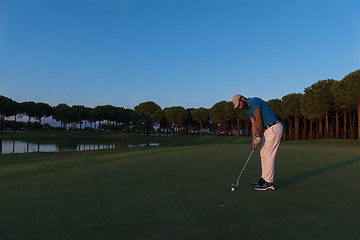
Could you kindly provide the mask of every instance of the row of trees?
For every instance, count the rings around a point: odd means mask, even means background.
[[[154,131],[154,125],[158,128],[159,134],[170,131],[174,134],[200,134],[249,136],[251,128],[248,116],[244,110],[234,110],[232,102],[222,101],[215,104],[210,108],[185,109],[181,106],[177,106],[163,109],[154,102],[147,102],[141,103],[132,110],[108,105],[91,108],[79,105],[69,106],[63,103],[53,107],[45,103],[26,102],[18,103],[4,96],[0,96],[1,131],[2,133],[2,123],[5,117],[15,116],[15,125],[17,114],[27,115],[29,123],[33,117],[41,123],[41,118],[51,116],[61,123],[61,128],[69,127],[82,129],[84,123],[88,128],[119,132],[134,131],[142,131],[148,135]],[[291,140],[325,138],[359,139],[360,123],[359,119],[360,111],[360,69],[347,75],[340,81],[331,79],[318,81],[304,90],[304,93],[295,93],[289,94],[279,99],[272,99],[267,102],[274,113],[282,122],[284,126],[283,140]]]

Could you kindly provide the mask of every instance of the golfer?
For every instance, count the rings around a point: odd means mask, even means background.
[[[252,146],[254,150],[261,145],[260,155],[261,159],[262,175],[259,181],[252,184],[255,190],[275,190],[274,185],[275,159],[276,155],[281,139],[283,131],[283,127],[279,120],[275,116],[267,104],[262,99],[255,97],[251,98],[247,98],[241,95],[237,94],[233,96],[232,101],[234,105],[234,109],[246,109],[251,121],[252,127]]]

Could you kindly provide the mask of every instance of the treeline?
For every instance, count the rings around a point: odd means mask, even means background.
[[[251,126],[247,113],[243,110],[234,111],[232,101],[222,101],[215,104],[210,108],[186,109],[180,106],[176,106],[163,109],[152,101],[141,103],[133,109],[129,109],[108,105],[91,108],[80,105],[69,106],[63,103],[53,107],[45,103],[25,102],[19,103],[5,96],[0,96],[0,109],[1,119],[0,123],[1,133],[3,133],[5,117],[15,116],[13,123],[6,122],[6,127],[17,131],[16,118],[20,115],[27,115],[29,127],[32,119],[36,119],[40,125],[42,118],[50,116],[61,123],[61,129],[110,131],[115,132],[144,132],[147,136],[151,133],[180,134],[215,135],[250,136]],[[349,139],[359,139],[360,123],[359,119],[360,111],[360,69],[347,75],[341,80],[321,80],[306,88],[303,93],[294,93],[284,96],[280,99],[270,99],[267,103],[284,126],[283,140],[319,139],[324,138]]]

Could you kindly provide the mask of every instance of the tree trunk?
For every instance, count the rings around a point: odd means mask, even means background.
[[[3,134],[3,128],[4,120],[4,116],[0,114],[0,134]]]
[[[335,121],[331,120],[329,126],[330,124],[330,139],[334,139],[334,122]]]
[[[282,122],[283,124],[284,122],[283,129],[284,127],[283,131],[282,140],[285,141],[286,141],[287,133],[286,135],[287,126],[285,122],[285,120],[283,117]]]
[[[344,133],[344,139],[347,139],[347,119],[346,115],[347,117],[347,113],[345,110],[344,115],[344,131],[343,129]]]
[[[357,109],[358,123],[358,139],[360,142],[360,100],[359,100],[357,105]]]
[[[17,141],[13,140],[13,148],[12,153],[15,153],[15,150],[16,142]]]
[[[283,131],[282,140],[285,141],[287,140],[287,128],[288,128],[286,124],[284,124],[283,129]]]
[[[243,135],[245,135],[244,129],[243,122],[244,121],[240,120],[240,136]]]
[[[29,116],[28,125],[28,132],[30,130],[30,126],[31,116]]]
[[[288,130],[289,134],[289,140],[293,140],[292,131],[292,127],[293,129],[292,125],[292,121],[291,116],[288,120],[289,126]]]
[[[303,118],[303,122],[302,135],[302,140],[305,140],[306,138],[307,125],[307,121],[306,118]]]
[[[17,123],[16,125],[17,119],[17,115],[15,114],[14,128],[14,133],[16,133],[17,129]]]
[[[236,135],[237,137],[240,136],[240,120],[241,119],[237,118],[236,127]]]
[[[322,121],[323,120],[319,119],[319,129],[318,133],[319,135],[318,139],[322,139],[323,137],[323,130]]]
[[[349,129],[348,133],[349,139],[352,139],[353,137],[353,130],[352,126],[353,126],[352,120],[351,113],[349,113],[349,125],[348,129]]]
[[[246,136],[249,137],[250,135],[250,125],[249,121],[246,121]]]
[[[354,114],[356,113],[352,114],[352,121],[351,119],[351,115],[350,118],[350,122],[351,136],[350,138],[354,140],[356,139],[355,136],[355,122],[356,114]]]
[[[299,116],[295,116],[295,140],[299,140]]]
[[[313,120],[309,120],[311,121],[310,124],[310,128],[309,135],[308,139],[313,139]]]
[[[329,125],[328,112],[326,112],[326,116],[325,129],[325,138],[327,138],[328,140],[329,136]]]
[[[339,113],[337,110],[336,115],[336,139],[339,139]]]

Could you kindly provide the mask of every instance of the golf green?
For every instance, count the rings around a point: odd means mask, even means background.
[[[240,180],[239,191],[231,192],[231,185],[236,179],[251,150],[250,144],[236,143],[235,141],[223,142],[218,137],[219,141],[201,145],[122,149],[65,153],[49,153],[9,154],[0,156],[0,239],[88,239],[221,239],[358,239],[359,235],[357,227],[360,215],[360,195],[358,179],[360,170],[360,143],[353,141],[317,141],[283,142],[279,149],[276,165],[275,191],[257,192],[249,185],[260,177],[259,150],[255,150]]]

